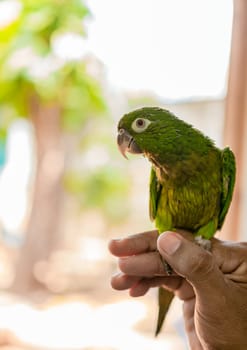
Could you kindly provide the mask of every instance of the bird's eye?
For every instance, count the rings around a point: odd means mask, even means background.
[[[136,121],[136,125],[139,127],[141,127],[141,128],[145,126],[145,120],[141,119],[137,119]]]
[[[147,119],[141,118],[137,118],[137,120],[136,118],[132,124],[132,128],[135,132],[140,133],[146,130],[148,126],[149,126],[151,122]]]

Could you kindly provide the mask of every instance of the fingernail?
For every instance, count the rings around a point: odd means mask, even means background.
[[[175,233],[171,232],[166,232],[162,234],[159,239],[159,248],[165,253],[169,255],[171,255],[175,253],[180,246],[181,245],[181,241],[177,235]]]

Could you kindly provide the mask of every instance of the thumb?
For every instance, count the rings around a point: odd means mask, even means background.
[[[213,255],[198,245],[193,241],[186,239],[178,233],[169,231],[160,235],[157,241],[157,247],[161,255],[178,274],[186,278],[194,288],[195,292],[199,292],[200,296],[207,295],[217,288],[225,288],[225,282],[224,277],[217,265]]]

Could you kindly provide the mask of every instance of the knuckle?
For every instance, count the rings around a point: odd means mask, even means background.
[[[129,269],[129,265],[128,258],[121,258],[118,260],[118,264],[120,271],[121,271],[125,273],[127,273]]]

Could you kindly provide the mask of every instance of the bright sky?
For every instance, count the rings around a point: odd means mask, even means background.
[[[68,34],[64,39],[54,45],[55,52],[62,58],[69,55],[74,59],[79,58],[88,51],[92,52],[105,64],[108,79],[115,88],[130,90],[147,90],[155,93],[164,98],[176,100],[194,97],[216,97],[224,95],[227,78],[231,33],[232,11],[232,0],[134,0],[87,0],[88,5],[92,12],[93,18],[88,24],[88,38],[87,42]],[[8,18],[15,16],[20,8],[17,0],[1,1],[0,24],[8,23]]]
[[[172,0],[106,0],[102,1],[91,0],[87,2],[95,18],[89,27],[89,45],[94,52],[106,65],[109,78],[113,85],[124,89],[145,90],[150,90],[165,98],[176,99],[207,96],[214,97],[224,94],[229,56],[231,32],[232,10],[232,0]]]
[[[24,120],[19,120],[12,124],[9,131],[9,135],[7,141],[7,161],[3,169],[0,174],[0,226],[3,225],[7,231],[13,234],[20,232],[20,227],[25,216],[28,204],[28,194],[30,190],[30,178],[32,174],[32,169],[34,160],[33,153],[34,148],[33,144],[31,128],[28,122]]]

